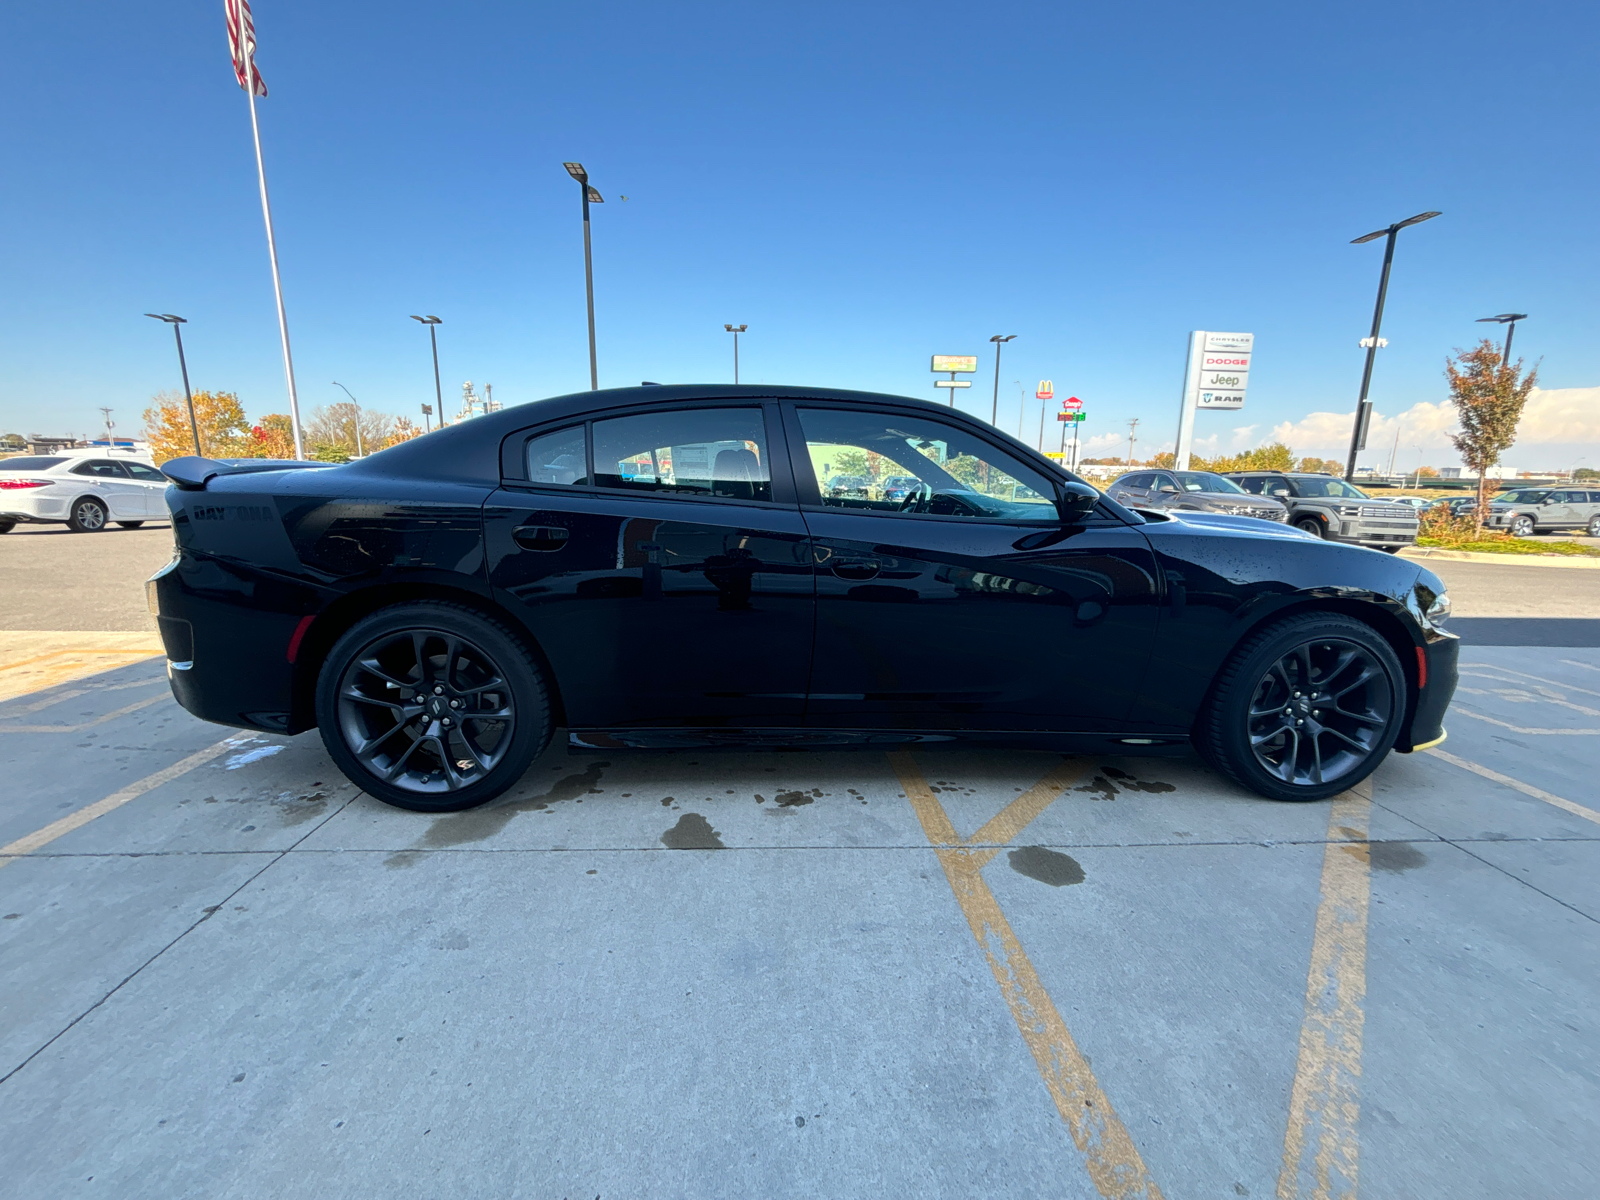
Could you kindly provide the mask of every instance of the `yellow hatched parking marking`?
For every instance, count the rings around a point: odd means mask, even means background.
[[[159,637],[152,633],[126,632],[58,632],[0,631],[0,702],[144,660],[164,652]]]
[[[954,894],[989,965],[1044,1082],[1100,1194],[1120,1200],[1158,1200],[1161,1196],[1131,1137],[1100,1086],[982,876],[981,868],[997,852],[968,850],[909,752],[892,752],[888,756],[904,792],[938,858]],[[1067,783],[1054,787],[1053,780],[1081,775],[1082,765],[1067,763],[1016,800],[984,829],[1022,828],[1058,796]],[[1052,788],[1046,801],[1039,797]]]
[[[1277,1194],[1279,1200],[1329,1200],[1356,1196],[1359,1159],[1359,1091],[1364,1024],[1365,965],[1370,884],[1370,851],[1367,841],[1370,810],[1370,782],[1365,782],[1334,800],[1329,822],[1299,1048]]]

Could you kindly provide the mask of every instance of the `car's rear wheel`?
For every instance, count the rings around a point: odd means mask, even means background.
[[[1509,527],[1512,535],[1518,537],[1526,537],[1534,535],[1536,531],[1535,523],[1530,516],[1520,515],[1513,518]]]
[[[1294,522],[1297,528],[1320,537],[1326,537],[1326,527],[1322,521],[1313,517],[1305,517]]]
[[[1587,536],[1600,538],[1600,514],[1590,519],[1587,528]]]
[[[1274,800],[1317,801],[1351,788],[1372,773],[1395,743],[1406,707],[1407,682],[1397,656],[1387,642],[1358,620],[1338,614],[1302,614],[1271,626],[1248,638],[1224,669],[1196,729],[1196,744],[1213,766],[1240,785]]]
[[[0,521],[0,534],[8,533],[14,529],[16,521]]]
[[[318,678],[316,708],[319,730],[332,759],[357,786],[389,804],[422,812],[458,811],[487,802],[514,784],[551,737],[550,707],[541,673],[521,640],[503,624],[462,606],[429,601],[394,606],[365,618],[344,634],[328,653]]]
[[[142,521],[118,521],[117,523],[121,528],[128,529],[138,529],[145,523]]]
[[[70,531],[79,533],[103,531],[108,518],[108,511],[101,502],[91,497],[84,497],[74,502],[67,524]]]

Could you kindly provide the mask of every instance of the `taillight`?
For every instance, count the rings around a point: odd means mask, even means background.
[[[51,481],[45,480],[19,479],[0,479],[0,490],[14,490],[49,486]]]

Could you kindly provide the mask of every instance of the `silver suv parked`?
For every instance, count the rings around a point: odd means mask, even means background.
[[[1277,499],[1289,508],[1288,523],[1329,540],[1353,543],[1394,553],[1416,541],[1418,526],[1417,509],[1402,502],[1373,500],[1362,491],[1334,476],[1314,473],[1252,472],[1228,475],[1247,492]]]
[[[1230,480],[1211,472],[1197,471],[1158,470],[1134,472],[1118,477],[1105,491],[1110,498],[1129,507],[1146,507],[1223,513],[1282,522],[1286,520],[1287,510],[1283,504],[1270,498],[1250,495]]]
[[[1489,526],[1508,531],[1515,536],[1525,536],[1561,529],[1584,529],[1590,537],[1600,537],[1600,490],[1571,488],[1521,488],[1495,495],[1490,505]]]

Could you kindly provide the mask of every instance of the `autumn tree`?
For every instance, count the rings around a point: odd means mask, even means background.
[[[1297,469],[1304,473],[1316,473],[1342,475],[1344,465],[1335,460],[1324,459],[1312,456],[1302,458]]]
[[[252,457],[251,430],[236,392],[200,391],[193,393],[194,417],[199,436],[201,453],[208,458]],[[152,405],[144,411],[145,435],[156,463],[195,453],[194,437],[184,396],[174,390],[154,395]]]
[[[269,414],[251,429],[252,440],[248,455],[241,456],[274,459],[293,459],[295,455],[292,423],[288,414]]]
[[[1270,470],[1289,471],[1294,469],[1295,460],[1291,448],[1282,443],[1273,443],[1268,445],[1233,455],[1224,455],[1209,459],[1197,456],[1191,459],[1191,469],[1222,473],[1257,470]]]
[[[1537,366],[1523,373],[1521,360],[1507,365],[1493,342],[1486,338],[1470,351],[1459,351],[1444,364],[1450,402],[1455,406],[1461,430],[1449,436],[1465,465],[1478,476],[1476,518],[1480,530],[1485,517],[1488,470],[1498,463],[1502,454],[1514,443],[1518,424],[1529,394],[1537,384]]]
[[[359,407],[353,403],[344,400],[315,409],[304,427],[308,456],[325,461],[345,461],[359,453],[371,453],[389,444],[395,419],[388,414]]]

